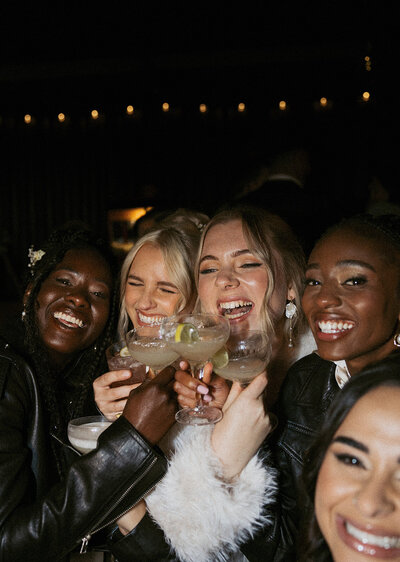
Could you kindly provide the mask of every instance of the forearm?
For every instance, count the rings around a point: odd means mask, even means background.
[[[119,516],[133,506],[163,476],[165,469],[165,460],[155,452],[125,419],[119,419],[99,439],[100,449],[82,457],[73,464],[68,472],[65,482],[54,487],[42,498],[32,504],[24,505],[18,502],[10,510],[7,517],[2,520],[1,531],[0,558],[12,562],[33,560],[37,561],[53,560],[70,551],[85,537],[116,520]]]

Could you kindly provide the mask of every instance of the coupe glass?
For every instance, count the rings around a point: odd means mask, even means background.
[[[224,345],[228,338],[230,330],[229,321],[222,316],[211,314],[179,314],[168,318],[164,319],[160,328],[160,332],[170,348],[180,356],[188,361],[191,369],[192,375],[200,380],[203,378],[203,371],[205,363]],[[222,418],[222,412],[219,408],[203,405],[202,399],[199,394],[195,408],[185,408],[177,412],[176,417],[177,421],[184,424],[201,425],[216,423]]]
[[[226,343],[224,349],[219,352],[213,361],[213,371],[227,380],[240,382],[241,386],[246,386],[259,374],[265,370],[268,361],[270,350],[269,340],[265,332],[256,330],[247,330],[231,334]]]
[[[90,416],[82,417],[71,420],[68,424],[68,437],[70,442],[75,449],[84,454],[85,454],[97,448],[97,440],[99,436],[112,422],[105,417],[100,415],[98,416]]]
[[[178,353],[173,350],[161,336],[158,330],[152,335],[141,335],[134,329],[127,333],[126,338],[127,345],[130,352],[133,357],[142,364],[150,367],[154,373],[156,375],[166,367],[174,362],[179,357]]]
[[[110,371],[125,370],[130,370],[132,374],[130,378],[119,381],[112,384],[112,387],[143,382],[146,378],[147,374],[145,365],[136,360],[130,353],[126,341],[121,340],[116,342],[115,342],[108,347],[106,351],[106,355],[108,366]]]

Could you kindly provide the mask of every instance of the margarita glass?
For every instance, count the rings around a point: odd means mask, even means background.
[[[89,452],[97,448],[97,441],[100,434],[111,425],[112,422],[105,417],[100,415],[98,416],[87,416],[71,420],[68,424],[68,429],[67,429],[69,441],[74,448],[83,454],[89,453]]]
[[[132,357],[144,365],[149,366],[154,373],[156,375],[166,367],[174,362],[179,357],[178,353],[174,351],[160,335],[158,331],[151,335],[141,335],[134,329],[127,333],[126,340],[129,351]]]
[[[179,314],[163,320],[160,332],[168,346],[180,356],[188,361],[193,375],[200,380],[203,378],[203,371],[205,363],[224,345],[228,338],[230,329],[229,321],[222,316],[211,314],[192,314]],[[214,423],[222,419],[222,411],[218,408],[203,405],[201,397],[198,394],[198,402],[194,408],[185,408],[177,412],[176,417],[177,421],[184,424],[201,425]]]

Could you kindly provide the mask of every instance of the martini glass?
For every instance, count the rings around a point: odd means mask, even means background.
[[[230,329],[229,321],[222,316],[211,314],[180,314],[164,319],[160,328],[160,332],[170,348],[189,362],[191,370],[193,376],[201,380],[205,363],[224,345],[228,338]],[[201,397],[199,394],[195,408],[184,408],[177,412],[176,420],[182,424],[201,425],[216,423],[222,418],[222,412],[219,408],[203,405]]]
[[[231,333],[223,349],[218,352],[214,358],[212,358],[214,372],[227,380],[240,382],[241,386],[246,386],[259,374],[265,370],[268,362],[270,351],[270,347],[269,340],[265,332],[257,330],[246,330],[235,333]]]
[[[152,335],[141,335],[134,329],[127,333],[126,340],[128,348],[132,357],[141,363],[150,367],[154,373],[156,375],[166,367],[174,362],[179,357],[178,353],[173,350],[161,336],[158,331]]]
[[[105,417],[100,415],[98,416],[87,416],[71,420],[68,424],[68,437],[70,442],[74,448],[83,454],[89,453],[91,451],[96,449],[97,445],[97,440],[99,436],[112,422]]]

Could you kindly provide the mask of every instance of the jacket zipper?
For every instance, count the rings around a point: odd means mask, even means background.
[[[124,515],[136,504],[143,499],[144,495],[153,490],[156,485],[162,477],[160,477],[154,485],[137,499],[136,502],[112,520],[102,525],[101,525],[90,533],[86,534],[81,540],[81,546],[80,553],[86,553],[89,541],[92,535],[98,532],[106,527]],[[153,458],[151,462],[144,472],[136,479],[122,495],[117,502],[114,502],[113,506],[110,508],[103,518],[103,522],[107,517],[107,516],[130,491],[140,480],[146,476],[146,475],[157,461],[157,458]]]

